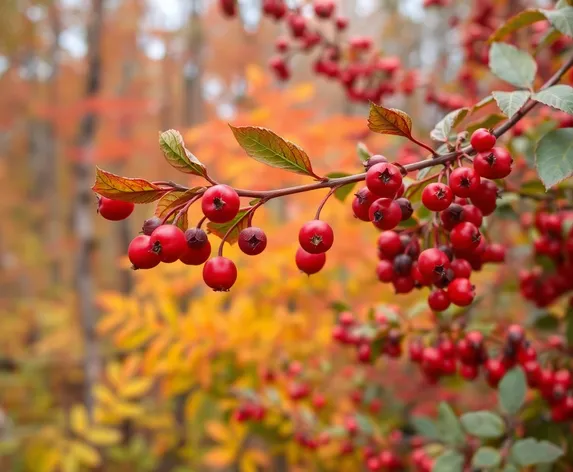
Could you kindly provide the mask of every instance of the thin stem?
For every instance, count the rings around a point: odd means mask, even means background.
[[[315,219],[320,219],[320,214],[323,208],[327,201],[334,193],[339,187],[338,185],[337,187],[333,187],[324,198],[318,207],[315,215]]]
[[[172,215],[181,210],[181,211],[186,207],[187,211],[188,210],[192,203],[193,203],[198,200],[202,196],[200,195],[195,195],[190,201],[183,204],[177,206],[167,213],[167,214],[162,220],[161,225],[165,224]]]
[[[241,222],[247,217],[250,217],[255,211],[255,210],[266,202],[265,200],[261,200],[254,206],[249,208],[246,213],[231,226],[225,234],[222,239],[218,249],[218,255],[220,258],[223,254],[223,248],[224,244],[234,229],[236,229]]]
[[[199,221],[197,224],[196,228],[199,229],[200,229],[203,224],[207,219],[206,215],[205,217],[204,215]]]
[[[187,213],[190,207],[197,199],[198,198],[194,198],[194,199],[189,200],[177,214],[175,218],[174,219],[173,224],[177,224],[177,223],[182,216],[186,213]]]
[[[410,135],[409,139],[421,147],[427,150],[434,156],[438,156],[437,151],[432,148],[424,143],[411,136]]]

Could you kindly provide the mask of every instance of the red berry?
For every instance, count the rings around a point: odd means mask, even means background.
[[[440,212],[440,219],[444,228],[449,231],[453,229],[457,225],[463,221],[464,221],[464,207],[456,203],[452,203],[448,208]]]
[[[403,276],[395,277],[392,282],[396,294],[404,293],[408,293],[412,291],[415,287],[415,282],[412,276]]]
[[[283,53],[287,52],[289,48],[289,43],[288,39],[283,37],[279,37],[276,41],[275,43],[275,47],[278,52]]]
[[[290,77],[290,71],[286,62],[284,58],[280,56],[273,56],[269,61],[270,68],[272,69],[277,79],[282,80],[288,80]]]
[[[111,221],[117,221],[125,219],[130,216],[133,211],[135,206],[134,203],[117,200],[113,200],[103,196],[98,196],[98,213],[104,218]]]
[[[473,380],[478,377],[477,376],[479,372],[479,370],[478,366],[470,364],[462,364],[461,368],[460,369],[460,375],[467,380]]]
[[[432,211],[442,211],[449,207],[453,199],[453,194],[451,189],[447,185],[440,183],[431,183],[425,187],[422,193],[422,202],[426,208]]]
[[[496,138],[491,132],[484,128],[480,128],[473,132],[471,137],[470,142],[473,148],[478,152],[486,152],[490,150],[495,146],[496,142]]]
[[[428,304],[430,308],[434,311],[440,312],[446,310],[450,305],[450,300],[446,291],[444,290],[436,290],[431,292],[428,298]]]
[[[335,6],[334,2],[331,0],[315,0],[314,5],[314,11],[317,17],[324,19],[330,18],[334,12]]]
[[[513,161],[509,152],[502,148],[496,147],[489,152],[477,154],[474,159],[474,170],[482,177],[489,179],[500,179],[506,177],[511,173],[511,168]]]
[[[423,251],[418,258],[418,268],[423,277],[427,278],[435,282],[445,276],[447,271],[450,267],[450,261],[447,255],[443,252],[435,248],[431,248]]]
[[[220,0],[219,3],[222,12],[224,16],[228,17],[232,17],[236,15],[236,1],[234,0]]]
[[[349,22],[348,18],[340,16],[336,18],[335,23],[336,27],[338,31],[341,31],[347,28]]]
[[[410,359],[413,362],[421,362],[423,359],[424,346],[422,342],[418,339],[410,343],[408,348]]]
[[[261,228],[255,227],[249,227],[242,230],[239,235],[238,244],[242,252],[248,255],[257,255],[263,252],[267,245],[267,236]]]
[[[402,216],[401,220],[404,221],[409,219],[412,215],[414,211],[410,201],[406,198],[397,198],[395,201],[399,206],[401,210],[402,214]]]
[[[161,262],[170,263],[177,261],[186,250],[187,246],[185,235],[179,227],[170,224],[166,224],[160,226],[154,230],[150,237],[150,242],[154,253],[158,254]]]
[[[229,259],[221,256],[217,256],[207,261],[203,267],[203,279],[206,284],[215,291],[229,291],[237,279],[237,269],[234,263]]]
[[[463,222],[453,228],[450,234],[450,240],[452,245],[455,250],[470,251],[478,247],[481,240],[481,234],[477,227],[471,223],[467,222]]]
[[[298,38],[303,37],[306,30],[306,19],[302,16],[298,14],[292,13],[287,19],[287,23],[293,37]]]
[[[334,239],[334,233],[331,227],[326,222],[319,220],[311,220],[302,226],[299,232],[299,242],[302,248],[309,253],[314,254],[319,254],[328,251],[332,246]]]
[[[366,184],[370,192],[380,197],[393,198],[396,194],[402,184],[402,176],[399,169],[394,165],[387,163],[378,163],[369,168],[366,175]]]
[[[302,248],[298,248],[297,250],[295,259],[298,269],[307,274],[307,275],[311,275],[317,273],[324,267],[326,260],[326,253],[314,254],[309,253]]]
[[[495,243],[492,244],[488,244],[482,256],[482,260],[485,264],[485,262],[497,263],[501,263],[505,261],[506,249],[503,245]]]
[[[470,305],[472,303],[475,296],[474,287],[468,279],[462,278],[455,278],[448,286],[447,292],[451,302],[456,305],[462,307]]]
[[[436,348],[432,347],[426,347],[423,352],[422,357],[422,367],[426,372],[440,373],[441,369],[443,358],[442,354]]]
[[[369,210],[369,217],[373,224],[378,228],[384,230],[389,230],[395,228],[400,222],[402,218],[402,212],[399,205],[394,201],[388,198],[380,198],[372,204]]]
[[[399,234],[394,231],[384,231],[379,234],[377,244],[378,242],[378,247],[383,255],[388,259],[392,259],[403,251],[403,245]]]
[[[204,215],[211,221],[217,223],[224,223],[232,220],[238,213],[240,205],[240,199],[236,191],[232,188],[226,185],[219,184],[208,188],[204,193],[202,199],[202,210]]]
[[[388,260],[382,260],[377,263],[376,272],[378,278],[381,282],[386,283],[392,282],[394,275],[393,263]]]
[[[205,263],[209,258],[211,254],[211,244],[207,239],[202,245],[198,246],[191,246],[187,242],[187,246],[183,254],[179,258],[181,262],[187,265],[201,265]]]
[[[358,361],[362,363],[369,363],[371,360],[371,346],[368,344],[361,344],[358,348]]]
[[[187,243],[189,247],[197,249],[202,248],[205,244],[209,242],[206,232],[200,228],[191,228],[185,231],[185,236]]]
[[[160,263],[160,259],[158,255],[151,250],[152,246],[150,240],[150,236],[146,235],[139,235],[130,242],[128,249],[128,255],[129,259],[132,264],[134,269],[150,269],[156,266]]]
[[[383,163],[387,163],[388,161],[386,157],[382,155],[376,154],[377,155],[373,155],[363,162],[363,166],[364,166],[366,170],[368,170],[373,166],[377,164]]]
[[[485,363],[486,377],[489,385],[495,388],[506,373],[506,368],[501,360],[495,359],[490,359]]]
[[[451,264],[451,268],[453,271],[455,278],[464,278],[469,279],[472,272],[472,268],[470,263],[464,259],[455,259]]]
[[[463,205],[463,221],[469,222],[474,224],[477,228],[481,227],[483,220],[483,214],[479,208],[471,204]]]
[[[489,180],[485,179],[481,181],[479,191],[477,191],[475,196],[471,199],[473,204],[480,209],[483,215],[487,216],[494,212],[496,208],[496,204],[498,196],[499,190],[496,184]]]
[[[378,197],[371,193],[367,188],[363,188],[355,194],[355,197],[352,203],[352,207],[354,215],[359,219],[363,221],[370,221],[369,214],[369,210],[371,205]]]
[[[162,219],[157,217],[153,217],[144,221],[143,225],[142,226],[142,233],[145,235],[151,235],[154,230],[159,226],[161,225]]]
[[[470,197],[478,191],[480,184],[480,177],[473,169],[465,167],[459,167],[454,170],[450,176],[449,184],[455,196],[465,198]]]

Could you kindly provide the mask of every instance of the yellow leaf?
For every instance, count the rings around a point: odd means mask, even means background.
[[[114,394],[105,386],[100,384],[95,386],[93,391],[95,399],[99,402],[104,403],[108,405],[114,405],[118,400]]]
[[[78,472],[80,467],[79,466],[79,462],[76,456],[71,453],[71,450],[70,453],[65,456],[62,460],[61,467],[62,472]]]
[[[143,396],[149,389],[152,384],[152,379],[146,378],[137,378],[139,379],[134,379],[127,383],[122,386],[119,390],[119,395],[125,398],[134,398]]]
[[[104,427],[91,427],[84,436],[90,443],[99,446],[108,446],[116,444],[121,440],[121,434],[117,431],[113,429]]]
[[[122,417],[127,418],[131,418],[139,416],[143,414],[143,408],[138,405],[132,403],[122,402],[117,402],[113,407],[115,413]]]
[[[76,457],[79,462],[87,466],[94,467],[99,465],[101,461],[98,451],[94,448],[86,444],[79,441],[72,441],[70,445],[70,454]]]
[[[411,136],[412,121],[410,117],[403,111],[396,109],[386,108],[382,106],[371,103],[368,121],[368,126],[370,130],[378,133],[390,135],[395,135],[407,137]]]
[[[230,439],[230,432],[222,423],[215,421],[211,421],[206,424],[206,430],[210,437],[215,440],[221,442],[221,443],[226,442]]]
[[[88,422],[89,424],[87,413],[83,405],[75,405],[71,408],[70,415],[70,424],[71,430],[77,434],[82,435],[88,428]]]
[[[203,458],[203,462],[207,465],[211,467],[216,467],[221,468],[229,465],[234,462],[235,458],[235,452],[234,448],[231,449],[227,448],[219,447],[210,450]]]
[[[241,457],[240,466],[240,472],[257,472],[258,469],[256,464],[248,454],[246,453]]]
[[[106,370],[107,375],[112,384],[117,388],[119,388],[125,380],[122,375],[121,368],[120,364],[118,362],[114,362],[109,364]]]

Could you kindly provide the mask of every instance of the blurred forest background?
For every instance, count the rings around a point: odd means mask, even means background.
[[[125,257],[126,248],[149,214],[139,207],[128,220],[113,224],[98,218],[92,186],[95,164],[122,175],[187,182],[163,161],[157,142],[159,131],[174,128],[182,131],[188,147],[205,163],[217,180],[244,188],[269,188],[298,183],[300,178],[269,169],[248,159],[234,142],[226,123],[265,126],[303,146],[321,171],[359,171],[355,142],[364,141],[371,150],[395,155],[410,152],[387,137],[367,135],[365,107],[348,102],[340,86],[312,77],[311,57],[295,58],[291,83],[277,83],[265,69],[281,27],[259,18],[257,0],[241,0],[242,20],[223,19],[216,3],[200,0],[0,0],[0,340],[0,471],[94,471],[311,470],[313,461],[292,442],[292,432],[305,413],[294,411],[287,398],[292,382],[287,377],[276,380],[271,392],[280,408],[268,414],[259,432],[229,418],[241,395],[261,387],[262,372],[279,372],[285,363],[304,361],[315,392],[329,393],[329,421],[351,408],[351,393],[363,385],[362,376],[344,369],[341,354],[329,343],[334,307],[350,306],[359,313],[393,297],[389,289],[381,290],[372,269],[374,229],[354,222],[348,203],[330,202],[323,214],[340,234],[325,271],[309,280],[294,268],[295,232],[321,197],[309,193],[271,202],[256,218],[270,238],[265,255],[248,260],[234,248],[228,250],[239,266],[239,280],[230,295],[213,294],[202,289],[200,270],[176,264],[145,273],[131,271]],[[449,85],[463,64],[459,32],[446,26],[453,12],[463,18],[473,2],[453,2],[447,13],[422,8],[421,0],[342,0],[337,8],[351,19],[349,33],[370,34],[385,54],[399,56],[406,68],[419,68],[424,82],[463,95]],[[418,409],[431,411],[438,392],[428,387],[421,396],[407,369],[391,363],[383,368],[397,379],[408,378],[398,404],[390,386],[384,396],[384,425],[398,424],[414,395]],[[418,129],[431,127],[445,112],[425,103],[423,85],[410,96],[395,95],[386,103],[415,115]],[[522,8],[520,0],[498,0],[508,13]],[[414,295],[400,299],[405,309],[420,309]],[[332,467],[338,459],[326,449],[319,460]],[[487,272],[481,276],[494,284],[496,274]],[[466,394],[463,402],[485,401]],[[492,318],[503,304],[488,313]]]

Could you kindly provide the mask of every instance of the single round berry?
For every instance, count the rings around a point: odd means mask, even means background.
[[[146,235],[139,235],[130,242],[128,249],[128,257],[133,266],[133,269],[150,269],[156,266],[160,263],[160,259],[158,255],[151,251],[152,247],[150,240],[150,236]]]
[[[154,230],[150,237],[150,240],[152,248],[151,250],[159,256],[161,262],[170,263],[177,261],[187,248],[187,243],[185,235],[181,229],[174,225],[167,224],[160,226]]]
[[[242,252],[248,255],[257,255],[263,252],[267,245],[267,236],[261,228],[255,227],[249,227],[242,230],[239,235],[238,244]]]
[[[314,254],[318,254],[326,252],[331,248],[334,241],[334,233],[330,225],[323,221],[314,219],[304,224],[299,231],[299,242],[302,248],[309,253]]]
[[[401,220],[404,221],[409,219],[412,215],[414,211],[410,201],[406,198],[398,198],[394,201],[399,205],[402,212],[402,216]]]
[[[400,222],[402,218],[402,212],[399,205],[394,201],[388,198],[380,198],[372,204],[369,210],[369,217],[373,224],[378,228],[384,230],[389,230],[395,228]]]
[[[338,31],[342,31],[346,29],[350,20],[346,17],[340,16],[336,18],[335,23],[336,28]]]
[[[302,248],[298,248],[296,253],[295,260],[298,269],[307,274],[307,275],[311,275],[319,272],[324,266],[326,262],[326,253],[314,254],[309,253]]]
[[[181,262],[187,265],[201,265],[205,263],[209,258],[211,254],[211,245],[209,241],[205,240],[201,246],[192,245],[192,246],[187,243],[187,247],[183,253],[179,258]]]
[[[313,7],[315,13],[318,18],[327,19],[331,17],[334,11],[335,7],[335,3],[331,0],[315,0]]]
[[[451,268],[454,274],[455,278],[464,278],[469,279],[472,272],[471,264],[467,260],[463,259],[455,258],[451,264]]]
[[[513,161],[508,151],[502,148],[497,147],[486,153],[479,153],[474,159],[474,170],[482,177],[489,179],[503,179],[511,173]]]
[[[389,163],[378,163],[369,168],[366,175],[366,184],[369,190],[374,194],[380,197],[393,198],[396,194],[402,184],[402,176],[399,168]]]
[[[381,155],[373,155],[365,161],[364,160],[363,164],[366,170],[370,169],[373,166],[377,164],[383,163],[384,164],[388,162],[387,158]]]
[[[450,176],[449,184],[455,196],[465,198],[470,197],[476,193],[479,189],[481,179],[475,170],[465,167],[459,167],[454,170]]]
[[[446,276],[447,271],[450,267],[450,261],[448,257],[444,252],[434,248],[430,248],[423,251],[418,258],[418,268],[423,277],[435,282]]]
[[[460,369],[460,375],[465,379],[470,381],[476,379],[478,375],[479,371],[479,370],[478,366],[471,364],[462,364],[461,368]]]
[[[428,304],[430,308],[434,311],[440,312],[446,310],[450,305],[450,300],[446,291],[441,289],[431,292],[428,298]]]
[[[130,216],[133,211],[135,206],[134,203],[117,200],[113,200],[103,196],[98,196],[98,213],[104,218],[111,221],[119,221],[125,219]]]
[[[157,217],[153,217],[144,221],[141,232],[145,235],[151,235],[154,230],[161,225],[162,221],[162,219]]]
[[[392,282],[394,278],[394,274],[393,263],[388,260],[382,260],[378,262],[376,269],[376,273],[378,278],[381,282],[386,283]]]
[[[203,267],[203,279],[206,284],[215,291],[228,291],[234,284],[237,278],[237,269],[234,263],[229,259],[221,256],[217,256],[207,261]]]
[[[401,239],[399,234],[394,231],[382,231],[379,236],[377,243],[380,251],[386,259],[392,259],[403,251],[404,247]]]
[[[293,37],[298,38],[303,37],[306,30],[306,19],[301,15],[294,13],[289,15],[287,19],[287,23]]]
[[[363,221],[370,221],[369,214],[369,209],[372,204],[378,197],[373,194],[365,187],[356,193],[354,199],[352,203],[352,209],[355,217]]]
[[[426,208],[432,211],[442,211],[449,207],[453,199],[453,194],[451,189],[447,185],[440,183],[431,183],[425,187],[422,193],[422,202]]]
[[[227,185],[219,184],[208,188],[204,193],[202,199],[202,210],[204,215],[211,221],[217,223],[224,223],[232,220],[238,213],[240,205],[240,199],[236,191]]]
[[[503,245],[495,243],[487,245],[485,250],[481,258],[484,263],[488,262],[495,263],[501,263],[505,261],[506,249]]]
[[[400,276],[394,277],[392,282],[396,294],[403,294],[411,292],[415,287],[415,282],[413,276],[407,275],[409,276]]]
[[[394,258],[393,265],[393,270],[396,275],[401,276],[409,276],[412,268],[413,262],[411,257],[405,254],[399,254]]]
[[[200,228],[191,228],[185,231],[185,236],[187,244],[190,248],[194,248],[198,249],[203,247],[205,244],[209,243],[207,235],[205,231]]]
[[[440,219],[444,228],[449,231],[453,229],[457,225],[463,221],[464,221],[464,207],[456,203],[452,203],[448,208],[440,212]]]
[[[479,208],[484,216],[488,216],[495,211],[497,204],[497,200],[499,197],[500,191],[496,184],[490,180],[483,179],[480,184],[480,188],[474,197],[471,198],[472,204]]]
[[[496,137],[488,130],[484,128],[480,128],[475,130],[470,138],[470,142],[473,148],[478,152],[486,152],[490,150],[495,146],[496,142]]]
[[[464,307],[469,305],[473,302],[475,295],[475,288],[468,279],[464,278],[457,278],[452,280],[448,287],[447,291],[450,301],[457,306]]]
[[[498,359],[490,359],[485,362],[486,378],[489,385],[495,388],[499,383],[504,376],[506,372],[506,368],[503,363],[503,362]]]
[[[481,210],[477,207],[471,204],[463,205],[463,221],[469,222],[474,224],[477,228],[481,227],[483,220],[483,214]]]
[[[477,227],[473,224],[468,222],[463,222],[454,227],[450,234],[450,240],[453,247],[455,250],[469,251],[473,250],[479,246],[481,239],[481,234]]]

